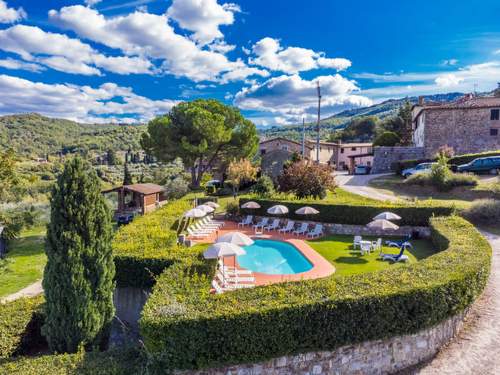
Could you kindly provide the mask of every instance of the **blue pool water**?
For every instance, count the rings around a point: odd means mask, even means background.
[[[285,242],[266,239],[255,239],[253,245],[245,246],[246,254],[236,257],[241,267],[257,272],[274,275],[279,274],[293,274],[305,272],[313,268],[312,264],[309,261],[296,247],[289,243]]]

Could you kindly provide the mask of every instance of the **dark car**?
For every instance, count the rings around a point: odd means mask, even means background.
[[[476,173],[487,172],[493,174],[498,174],[500,171],[500,156],[495,157],[489,157],[479,158],[475,159],[469,163],[457,166],[457,172],[471,172]]]
[[[134,219],[134,215],[132,214],[122,214],[117,217],[117,224],[120,225],[125,225],[130,223]]]
[[[361,165],[359,165],[355,167],[354,174],[357,175],[365,175],[370,174],[371,168],[372,167]]]

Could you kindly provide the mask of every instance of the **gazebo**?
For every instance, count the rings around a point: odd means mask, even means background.
[[[167,202],[167,200],[164,187],[151,183],[137,183],[139,184],[125,185],[117,187],[104,191],[103,194],[113,193],[114,192],[118,193],[118,206],[115,214],[116,216],[129,213],[132,214],[144,214],[153,211]]]

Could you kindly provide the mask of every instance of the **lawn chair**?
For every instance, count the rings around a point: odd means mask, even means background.
[[[364,241],[360,243],[360,250],[362,255],[367,254],[365,253],[370,253],[372,249],[372,244],[368,241]]]
[[[306,234],[308,230],[308,223],[301,223],[301,226],[296,230],[291,233],[296,235],[298,235],[297,236]]]
[[[254,229],[263,228],[263,227],[268,225],[269,219],[270,218],[265,217],[263,218],[262,218],[260,222],[254,225],[253,226]]]
[[[313,230],[306,234],[308,238],[313,238],[322,236],[323,234],[323,225],[321,224],[316,224],[316,225]]]
[[[355,237],[354,235],[353,245],[353,249],[356,249],[357,247],[361,247],[362,237],[358,235],[356,235]]]
[[[400,253],[396,255],[397,254],[381,254],[381,256],[382,260],[386,261],[397,262],[405,262],[409,260],[408,256],[403,253],[406,249],[406,247],[404,243],[400,248]]]
[[[219,229],[222,225],[218,223],[213,222],[207,217],[206,217],[201,220],[200,219],[200,223],[203,227],[208,228],[212,228]]]
[[[253,215],[247,215],[247,217],[245,219],[238,223],[238,226],[244,226],[251,225],[253,221]]]
[[[288,220],[287,225],[284,227],[278,230],[279,233],[285,233],[292,232],[294,230],[295,222],[291,220]]]
[[[375,251],[379,251],[381,255],[382,253],[382,238],[378,238],[378,240],[372,242],[372,249]]]
[[[274,230],[279,228],[280,219],[274,219],[272,223],[269,225],[263,227],[263,230],[267,230],[269,231]]]
[[[226,224],[222,221],[219,221],[213,220],[213,218],[207,216],[204,218],[204,222],[208,225],[212,226],[216,226],[219,228],[224,226]]]

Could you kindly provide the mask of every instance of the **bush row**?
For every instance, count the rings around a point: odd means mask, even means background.
[[[478,153],[458,155],[450,158],[448,162],[451,165],[460,165],[468,163],[477,158],[483,157],[500,156],[500,150],[495,150],[497,151],[493,151]],[[412,168],[421,163],[428,162],[433,162],[437,159],[429,158],[425,158],[421,159],[416,159],[404,160],[394,163],[392,168],[396,173],[400,175],[404,169]]]
[[[400,225],[423,226],[428,225],[429,219],[433,216],[446,216],[450,215],[454,212],[454,208],[449,206],[439,206],[428,203],[418,206],[414,206],[398,204],[393,204],[386,202],[358,205],[350,205],[326,203],[300,203],[296,201],[279,201],[268,199],[252,199],[261,205],[261,209],[240,209],[241,213],[262,216],[270,216],[267,212],[268,208],[276,204],[283,204],[287,206],[289,210],[288,214],[279,216],[297,220],[312,220],[327,223],[336,223],[356,225],[365,225],[372,221],[373,217],[384,211],[390,211],[395,213],[402,217]],[[295,210],[306,205],[316,208],[320,214],[307,216],[295,214]],[[240,206],[251,199],[250,198],[240,198]]]
[[[489,244],[471,224],[456,216],[431,218],[432,238],[439,253],[417,263],[396,266],[380,272],[277,284],[216,295],[208,294],[214,265],[200,271],[201,257],[199,251],[172,266],[159,277],[153,292],[143,311],[140,327],[153,369],[196,369],[260,361],[285,355],[315,351],[329,350],[364,341],[414,333],[438,323],[464,310],[482,291],[489,275],[491,251]]]
[[[29,346],[31,340],[36,340],[39,336],[38,332],[42,322],[42,307],[44,300],[42,296],[31,298],[24,298],[0,305],[0,358],[4,358],[9,357],[14,354],[22,353],[25,347]]]
[[[152,213],[136,218],[131,224],[121,227],[114,236],[113,247],[116,270],[116,278],[117,286],[126,287],[151,287],[154,283],[154,277],[159,274],[167,267],[171,265],[180,254],[180,248],[176,245],[177,239],[177,231],[182,214],[192,206],[192,196],[187,196],[181,199],[171,202]]]

